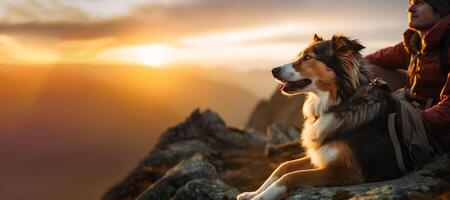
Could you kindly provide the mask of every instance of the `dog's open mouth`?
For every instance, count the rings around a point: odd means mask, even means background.
[[[292,82],[285,82],[280,85],[280,89],[285,92],[287,92],[287,93],[296,91],[300,89],[302,89],[309,85],[309,84],[313,82],[309,79],[303,79],[303,80]]]

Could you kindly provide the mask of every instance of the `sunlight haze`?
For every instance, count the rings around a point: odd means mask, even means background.
[[[281,1],[210,1],[196,0],[188,1],[168,0],[92,1],[44,0],[40,1],[26,0],[0,1],[0,30],[2,34],[0,40],[2,63],[115,63],[141,64],[158,67],[177,64],[196,65],[206,67],[225,66],[241,70],[256,69],[266,69],[294,58],[300,49],[309,43],[313,34],[317,32],[326,38],[335,33],[345,33],[351,37],[360,39],[366,47],[365,53],[399,42],[406,27],[406,1],[363,1],[345,0],[337,2],[329,0],[319,1],[304,0],[300,1],[287,0]]]

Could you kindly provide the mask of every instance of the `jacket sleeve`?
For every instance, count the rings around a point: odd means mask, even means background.
[[[446,83],[441,91],[440,100],[437,104],[420,112],[427,131],[431,135],[435,135],[450,134],[450,73],[448,73]]]
[[[383,68],[392,70],[403,69],[407,69],[409,64],[410,58],[409,54],[405,48],[402,42],[401,42],[394,46],[385,48],[373,53],[368,55],[365,57],[370,64],[376,65]]]

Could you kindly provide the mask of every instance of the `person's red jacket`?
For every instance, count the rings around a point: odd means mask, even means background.
[[[440,101],[431,107],[421,112],[422,118],[429,134],[433,135],[450,134],[450,73],[444,75],[440,65],[440,53],[443,39],[450,33],[450,15],[447,15],[436,24],[428,33],[424,38],[424,44],[421,48],[420,39],[417,33],[412,30],[407,30],[403,36],[403,42],[391,47],[386,48],[366,56],[369,63],[385,68],[394,70],[397,69],[407,69],[411,58],[411,53],[419,53],[418,58],[418,67],[415,85],[412,90],[414,96],[420,99],[434,98]],[[448,61],[450,65],[450,49],[447,52]],[[410,79],[409,88],[415,82]],[[411,78],[411,71],[408,71],[408,78]]]

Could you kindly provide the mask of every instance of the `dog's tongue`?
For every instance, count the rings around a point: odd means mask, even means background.
[[[296,89],[300,89],[305,87],[311,83],[311,80],[307,79],[303,79],[305,80],[302,80],[294,82],[288,82],[280,84],[280,89],[284,90],[285,89],[292,89],[292,88]]]
[[[281,83],[279,86],[280,90],[281,89],[285,88],[288,84],[289,83]]]

